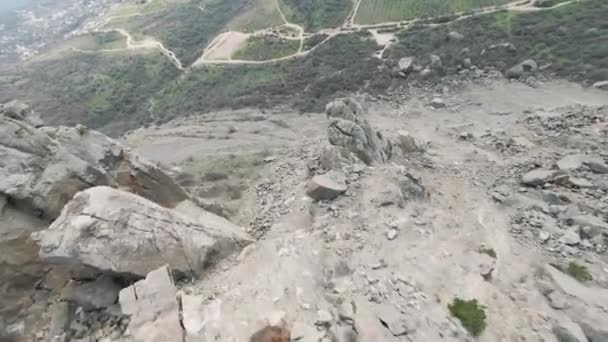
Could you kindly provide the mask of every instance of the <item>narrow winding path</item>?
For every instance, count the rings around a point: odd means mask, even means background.
[[[84,53],[105,52],[115,52],[138,49],[157,49],[170,60],[173,65],[180,70],[184,70],[205,65],[234,64],[268,64],[306,56],[337,35],[351,33],[357,30],[371,30],[380,28],[387,29],[396,29],[407,30],[415,24],[431,27],[445,25],[472,17],[506,10],[520,12],[527,12],[551,10],[584,0],[572,0],[560,3],[550,7],[535,7],[535,1],[519,0],[503,5],[480,8],[473,13],[462,12],[453,14],[456,18],[448,22],[442,23],[428,24],[429,18],[406,20],[366,25],[354,23],[362,0],[356,0],[353,9],[342,26],[336,29],[328,29],[318,32],[328,34],[325,39],[309,50],[304,50],[304,41],[307,34],[302,26],[289,22],[281,8],[279,0],[275,0],[275,6],[284,23],[277,27],[272,27],[251,33],[232,31],[222,33],[215,37],[206,47],[200,57],[190,66],[184,66],[174,52],[169,49],[156,39],[149,37],[139,41],[135,40],[129,32],[121,28],[97,29],[96,32],[117,32],[126,37],[126,49],[106,49],[90,51],[72,48],[72,50]],[[226,44],[234,35],[238,35],[239,44],[250,37],[259,37],[271,34],[277,35],[276,30],[281,27],[289,28],[298,32],[295,37],[281,34],[277,34],[280,39],[299,40],[299,47],[297,52],[287,56],[260,61],[242,60],[227,58],[220,53],[221,58],[213,59],[208,58],[214,51]],[[113,17],[109,17],[99,27],[105,26]],[[135,13],[127,16],[136,16],[143,14]],[[202,12],[205,8],[200,8]]]

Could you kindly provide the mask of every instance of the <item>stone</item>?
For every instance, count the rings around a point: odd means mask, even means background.
[[[180,295],[182,307],[182,323],[188,340],[213,340],[218,334],[219,325],[217,324],[220,320],[221,314],[221,300],[214,300],[208,303],[204,301],[205,298],[199,295],[189,295],[182,292]]]
[[[543,169],[539,168],[531,171],[523,175],[521,181],[524,184],[530,186],[541,186],[552,181],[556,174],[555,171]]]
[[[460,41],[464,39],[465,37],[461,33],[454,31],[452,31],[448,33],[448,39],[451,40],[456,41]]]
[[[427,67],[420,71],[420,73],[419,73],[421,78],[425,78],[429,77],[432,73],[431,69],[430,69]]]
[[[580,169],[584,166],[584,163],[587,158],[585,155],[579,154],[575,154],[573,155],[569,155],[561,159],[557,162],[557,166],[560,170],[568,172],[574,171]]]
[[[402,336],[408,334],[409,329],[407,322],[403,316],[399,311],[394,308],[392,304],[381,304],[376,307],[376,311],[377,317],[388,330],[390,331],[393,336]]]
[[[50,309],[51,320],[49,328],[49,334],[50,338],[54,338],[60,336],[68,331],[73,314],[73,309],[69,302],[57,302],[53,303]]]
[[[2,114],[13,119],[25,122],[30,125],[36,128],[43,126],[44,124],[39,114],[32,110],[30,106],[18,100],[14,100],[0,105],[0,114]]]
[[[605,174],[608,173],[608,165],[601,160],[597,159],[589,159],[585,161],[585,163],[589,169],[593,172],[601,174]]]
[[[352,325],[335,325],[330,332],[331,334],[331,342],[358,342],[358,337],[357,330],[353,329]]]
[[[243,232],[241,228],[220,217],[201,210],[198,217],[188,216],[171,209],[166,208],[134,194],[107,187],[96,187],[77,193],[65,207],[58,218],[45,230],[32,234],[32,238],[40,245],[39,255],[42,259],[53,263],[86,265],[113,274],[127,274],[142,276],[163,265],[169,264],[175,272],[191,275],[201,275],[208,266],[229,255],[238,253],[242,248],[252,243],[253,239]]]
[[[441,57],[435,54],[431,54],[429,55],[430,63],[430,67],[433,68],[441,68],[442,66],[442,62]]]
[[[395,229],[389,229],[386,234],[388,240],[394,240],[397,236],[397,230]]]
[[[562,236],[563,237],[560,237],[559,241],[569,246],[573,246],[577,245],[581,242],[580,237],[578,231],[572,230],[566,230]]]
[[[550,234],[548,232],[544,231],[540,231],[538,237],[540,241],[544,243],[548,241],[550,237]]]
[[[576,177],[570,177],[569,179],[569,183],[573,186],[577,188],[585,189],[590,188],[595,188],[594,184],[590,181],[584,178]]]
[[[447,107],[444,101],[440,98],[436,97],[431,100],[430,105],[433,108],[437,108],[435,109]]]
[[[46,127],[36,128],[23,119],[0,115],[0,194],[10,199],[19,209],[50,220],[57,218],[63,207],[77,192],[94,186],[109,185],[139,194],[164,206],[171,207],[188,198],[187,193],[159,168],[133,154],[125,152],[118,142],[94,130],[88,130],[83,133],[81,129],[65,127]]]
[[[570,199],[565,195],[557,192],[547,190],[543,190],[542,193],[543,199],[547,204],[552,205],[565,205],[571,203]]]
[[[567,224],[576,226],[580,227],[582,235],[586,238],[592,238],[599,235],[604,233],[608,233],[608,223],[604,221],[599,217],[587,214],[588,215],[578,215],[570,217],[565,220]]]
[[[163,266],[149,273],[145,278],[126,288],[121,291],[119,297],[122,313],[131,316],[128,328],[133,342],[184,342],[184,333],[180,321],[180,313],[176,287],[171,276],[171,269],[167,266]]]
[[[562,294],[558,292],[554,291],[547,295],[548,299],[552,308],[559,310],[562,310],[568,307],[568,303],[566,297]]]
[[[327,326],[331,324],[333,320],[333,316],[329,311],[325,310],[318,310],[317,313],[317,317],[316,324],[319,325]]]
[[[595,82],[592,86],[595,88],[604,90],[608,90],[608,80],[603,80],[605,81],[601,81]]]
[[[100,309],[108,307],[114,304],[118,298],[118,295],[122,287],[109,276],[103,275],[93,281],[77,281],[71,280],[62,291],[61,295],[61,299],[75,304],[82,307],[86,310]]]
[[[532,59],[528,59],[514,66],[507,70],[506,74],[507,78],[519,78],[523,76],[527,75],[531,73],[535,73],[538,69],[537,63]]]
[[[392,144],[378,131],[373,130],[366,119],[366,111],[362,105],[353,99],[347,98],[341,98],[329,103],[326,107],[326,113],[329,120],[328,133],[328,138],[331,145],[343,147],[352,153],[359,159],[369,165],[375,162],[384,162],[390,159],[392,152]]]
[[[552,330],[558,342],[588,342],[588,340],[580,326],[573,322],[569,320],[563,320],[560,322],[554,322]]]
[[[546,265],[545,268],[553,281],[565,294],[576,298],[589,306],[608,308],[608,289],[590,286],[586,286],[575,279],[567,275],[550,265]]]
[[[348,187],[345,181],[346,177],[342,172],[336,171],[331,171],[322,175],[317,175],[310,180],[307,187],[306,194],[310,197],[316,200],[331,200],[347,191]]]
[[[414,58],[412,57],[404,57],[398,60],[398,70],[406,75],[410,73],[412,71],[414,62]]]

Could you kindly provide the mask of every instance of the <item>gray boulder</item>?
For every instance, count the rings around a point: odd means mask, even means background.
[[[448,33],[448,39],[454,41],[460,41],[464,39],[465,37],[461,33],[454,31],[452,31]]]
[[[588,215],[579,215],[570,217],[565,220],[567,224],[580,227],[581,235],[586,238],[592,238],[601,234],[608,234],[608,223],[604,221],[599,217],[587,214]]]
[[[528,59],[514,66],[507,70],[506,74],[507,78],[520,78],[527,75],[534,73],[538,70],[538,66],[536,62],[532,59]]]
[[[541,169],[535,169],[523,175],[521,181],[523,184],[531,186],[541,186],[547,183],[552,181],[556,174],[556,172],[551,170]]]
[[[386,161],[391,158],[392,148],[392,144],[379,133],[373,130],[365,118],[365,110],[361,104],[354,100],[349,98],[344,98],[335,100],[326,106],[326,113],[330,121],[328,129],[328,136],[330,144],[337,146],[344,147],[358,158],[367,164]]]
[[[23,121],[34,127],[40,127],[44,124],[38,113],[37,113],[30,108],[29,105],[17,100],[14,100],[0,105],[0,113],[8,117],[21,121]]]
[[[595,88],[604,90],[608,90],[608,80],[604,80],[606,81],[601,81],[595,82],[592,86]]]
[[[168,264],[175,270],[183,274],[201,275],[207,267],[220,259],[236,252],[253,241],[250,237],[229,221],[209,213],[200,216],[195,219],[171,209],[166,208],[134,194],[103,186],[91,188],[76,194],[48,229],[32,234],[32,238],[40,245],[39,255],[42,259],[50,262],[91,266],[104,272],[142,276],[163,265]]]
[[[181,325],[179,303],[177,297],[177,289],[174,284],[169,267],[164,266],[149,273],[145,278],[122,290],[119,296],[119,302],[123,313],[131,316],[128,328],[132,342],[184,342],[184,332]]]
[[[401,73],[403,73],[403,76],[406,76],[412,71],[414,63],[414,58],[412,57],[402,57],[398,62],[398,68]]]
[[[164,206],[171,207],[188,198],[184,190],[175,183],[159,168],[124,150],[119,143],[98,132],[90,130],[80,125],[74,128],[62,127],[53,128],[49,127],[36,128],[19,116],[8,116],[0,113],[0,194],[8,198],[19,207],[47,219],[55,219],[63,207],[77,192],[94,186],[107,185],[116,187],[139,194]]]
[[[348,188],[345,182],[345,176],[343,173],[336,171],[331,171],[325,174],[316,176],[311,179],[307,187],[306,194],[310,197],[316,200],[330,200],[345,192]]]

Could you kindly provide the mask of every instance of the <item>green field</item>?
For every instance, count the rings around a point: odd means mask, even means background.
[[[362,0],[355,19],[355,23],[360,24],[376,24],[384,22],[391,22],[419,18],[434,17],[469,11],[485,7],[505,4],[514,0]]]
[[[248,60],[259,61],[278,58],[288,56],[297,53],[300,42],[297,40],[288,40],[270,36],[264,36],[262,37],[253,37],[248,39],[245,46],[236,52],[232,57],[233,59],[242,60]]]
[[[351,9],[353,4],[351,0],[278,0],[282,10],[289,22],[295,23],[303,26],[307,32],[316,31],[325,28],[334,28],[339,27],[343,24]]]
[[[228,28],[232,30],[246,32],[253,32],[259,30],[284,24],[276,5],[276,0],[255,0],[247,5],[241,14],[237,16],[228,24]]]

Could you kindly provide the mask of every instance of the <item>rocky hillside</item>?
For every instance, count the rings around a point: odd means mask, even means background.
[[[3,250],[0,268],[3,290],[0,332],[10,341],[277,341],[401,341],[495,341],[499,340],[604,341],[608,335],[606,256],[608,176],[607,134],[608,100],[603,91],[565,82],[537,82],[531,85],[485,78],[479,85],[414,89],[394,94],[392,102],[368,96],[336,99],[326,106],[326,118],[276,110],[263,113],[253,109],[200,115],[133,132],[116,141],[85,127],[45,127],[27,107],[14,103],[2,107],[2,208],[0,241]]]

